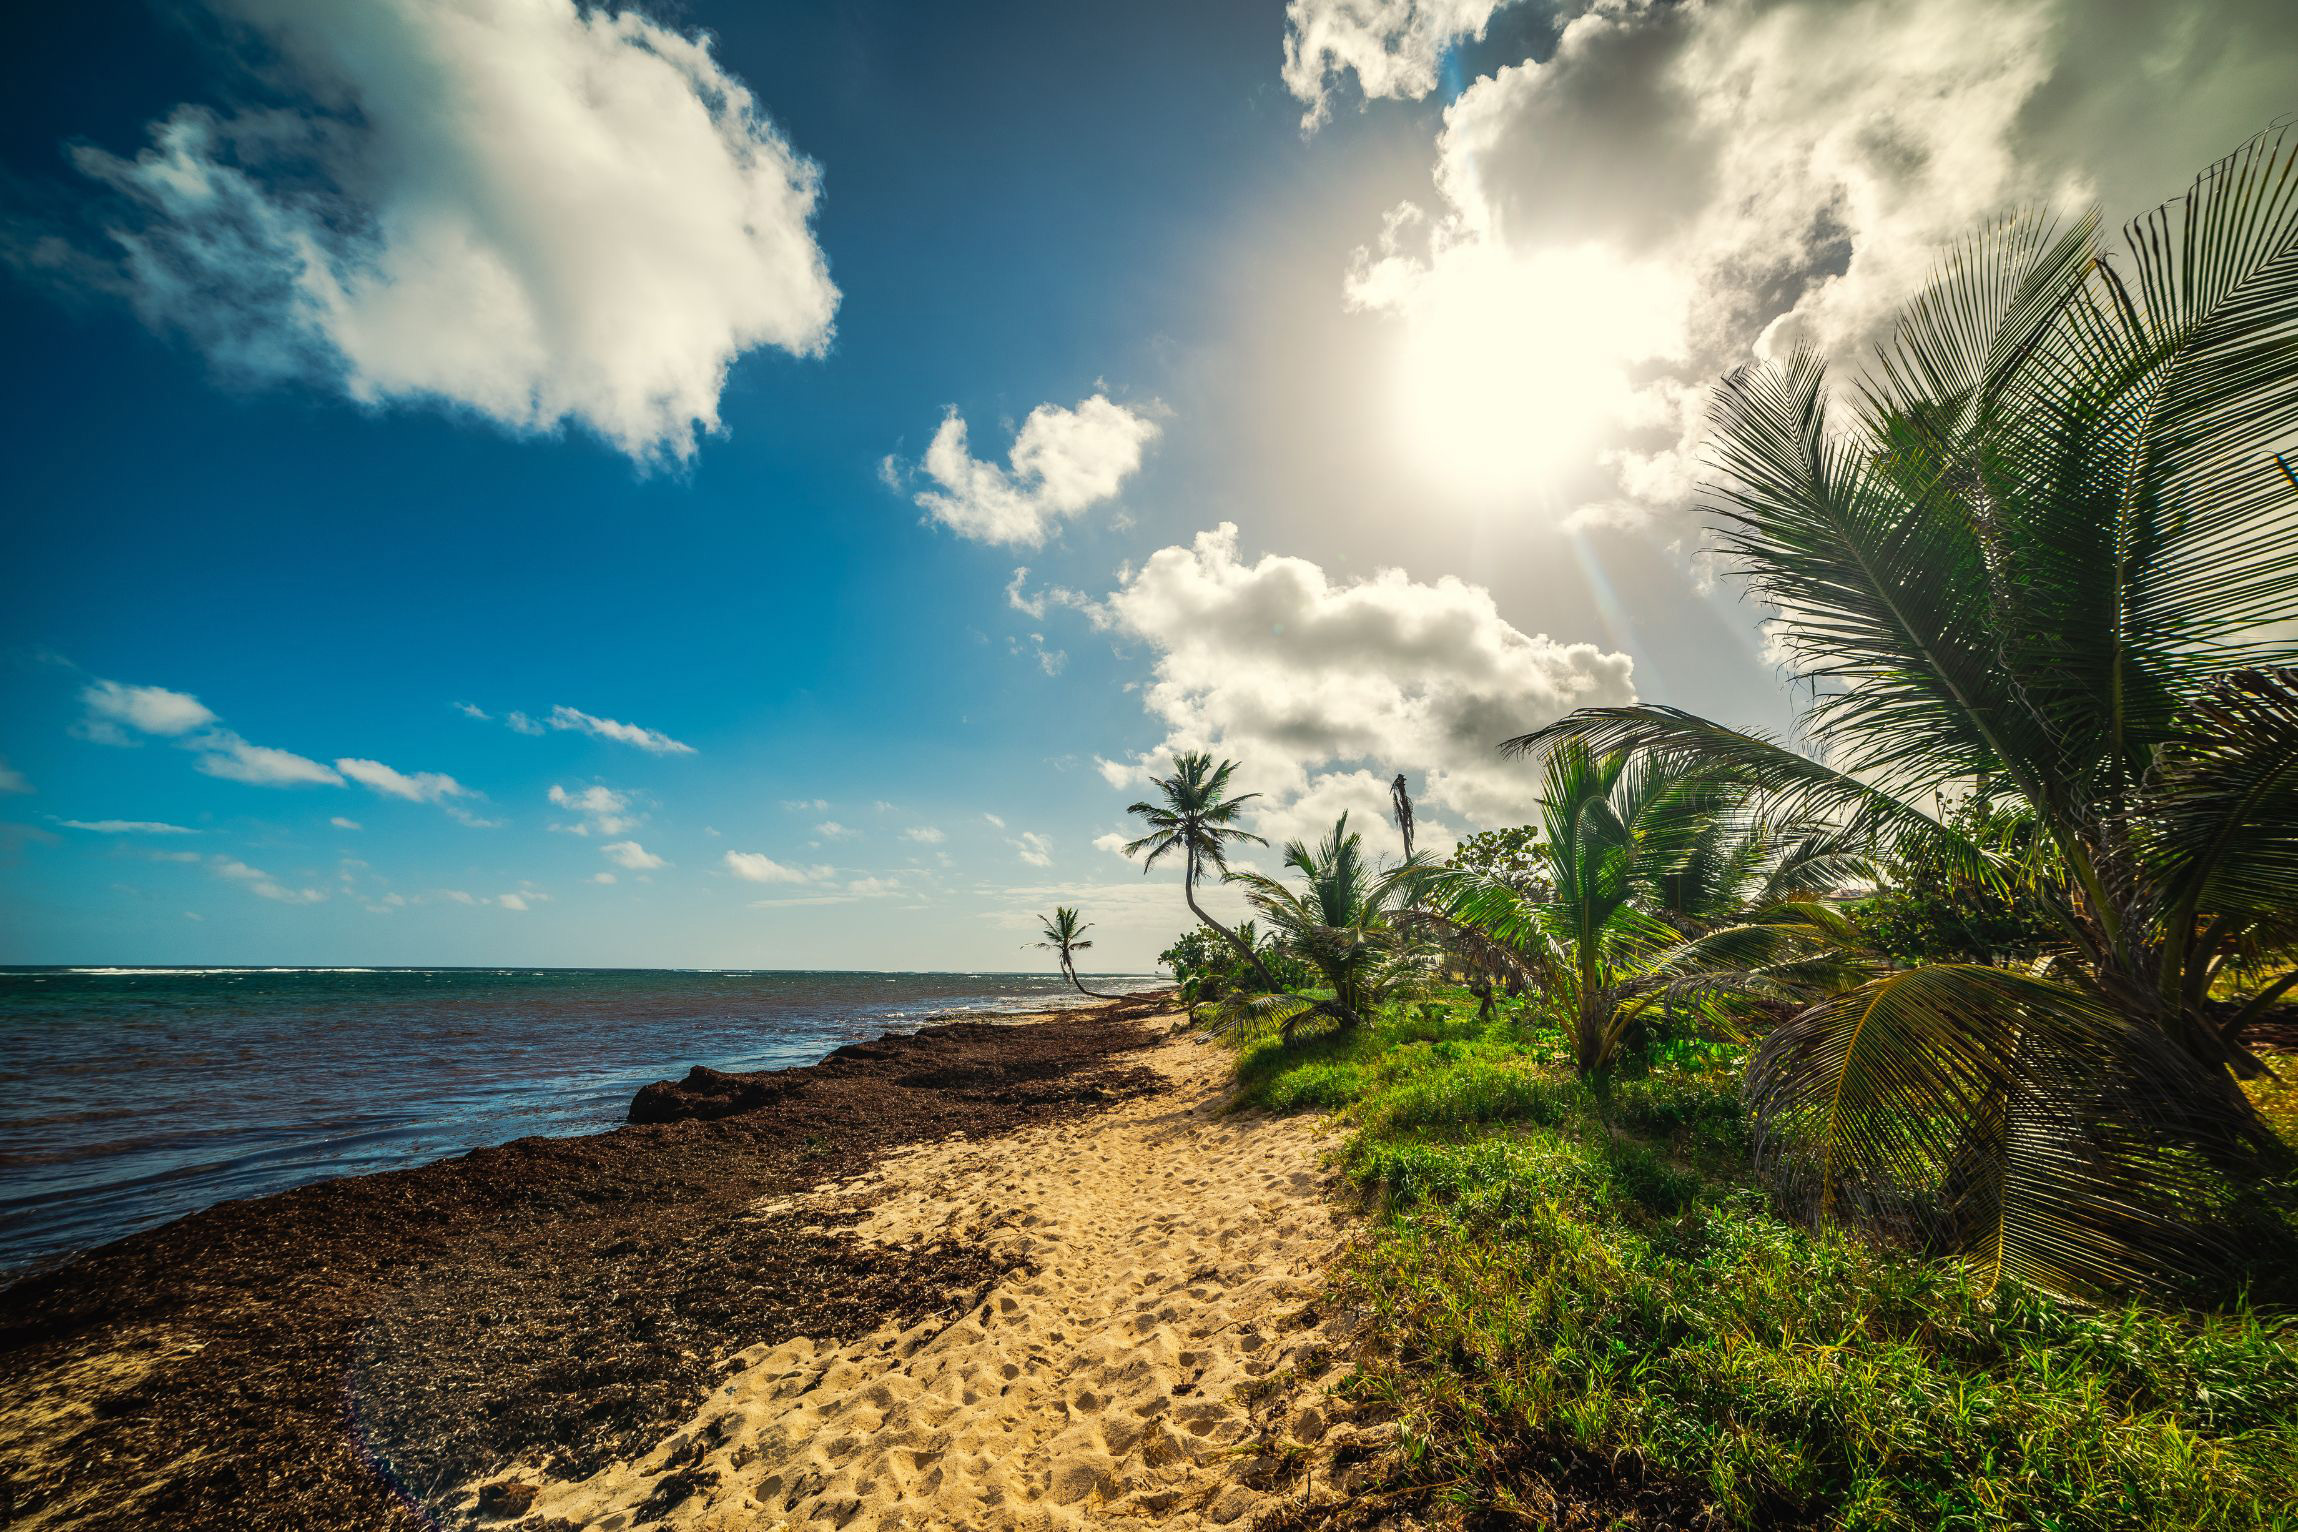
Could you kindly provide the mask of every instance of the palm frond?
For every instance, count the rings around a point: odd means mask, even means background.
[[[1751,1061],[1745,1086],[1761,1157],[1794,1202],[1816,1219],[1850,1222],[1965,1259],[1985,1283],[2007,1274],[2060,1292],[2107,1292],[2210,1270],[2231,1253],[2215,1229],[2226,1195],[2220,1166],[2263,1150],[2262,1129],[2237,1092],[2162,1036],[2074,988],[1984,965],[1941,964],[1889,975],[1815,1005],[1770,1033]]]

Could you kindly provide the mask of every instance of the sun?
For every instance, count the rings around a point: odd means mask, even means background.
[[[1465,499],[1484,502],[1521,499],[1595,467],[1636,407],[1630,364],[1681,350],[1684,320],[1683,285],[1662,269],[1626,262],[1602,247],[1584,246],[1517,256],[1483,240],[1440,252],[1405,298],[1394,379],[1396,420],[1403,449],[1416,470]]]

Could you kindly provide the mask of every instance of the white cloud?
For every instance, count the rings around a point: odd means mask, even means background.
[[[723,857],[724,866],[738,878],[757,883],[799,883],[818,882],[831,876],[834,870],[826,866],[804,868],[783,864],[761,853],[729,851]]]
[[[524,712],[513,711],[505,715],[505,723],[513,732],[530,736],[538,736],[546,732],[545,726],[537,722]]]
[[[389,0],[349,7],[289,0],[224,0],[263,36],[269,79],[293,98],[287,108],[230,116],[187,105],[152,127],[152,146],[132,160],[81,148],[78,165],[122,193],[110,234],[122,253],[118,279],[151,324],[186,331],[223,366],[245,374],[331,377],[360,403],[440,399],[517,430],[547,430],[572,419],[637,459],[691,456],[697,432],[718,429],[720,394],[735,357],[763,345],[810,357],[826,348],[839,296],[811,230],[820,180],[714,56],[708,34],[685,35],[636,13],[557,0]]]
[[[1052,849],[1050,839],[1038,833],[1024,830],[1008,842],[1015,848],[1021,861],[1029,865],[1040,867],[1050,866],[1052,861]]]
[[[820,798],[806,799],[782,800],[780,805],[783,810],[794,813],[825,813],[829,806],[827,800]]]
[[[100,679],[84,689],[81,697],[89,713],[82,733],[107,743],[128,743],[121,727],[152,735],[177,738],[216,723],[216,715],[191,695],[155,686],[128,685]]]
[[[455,710],[470,718],[481,721],[491,721],[491,715],[483,709],[472,703],[464,701],[452,704]]]
[[[1404,204],[1348,273],[1348,302],[1398,321],[1406,364],[1397,370],[1399,432],[1431,472],[1490,502],[1538,486],[1586,520],[1632,521],[1689,503],[1700,475],[1707,382],[1733,365],[1807,339],[1839,364],[1862,362],[1899,307],[1929,280],[1939,250],[2018,206],[2064,211],[2097,200],[2116,221],[2182,192],[2194,173],[2288,109],[2298,38],[2278,0],[2161,7],[2122,0],[1935,0],[1923,5],[1720,0],[1707,4],[1581,3],[1551,54],[1479,78],[1448,106],[1435,154],[1435,212]],[[1442,6],[1295,0],[1296,34],[1312,14],[1374,36],[1401,58],[1425,56],[1412,39],[1466,33],[1483,3]],[[1316,104],[1326,76],[1355,55],[1311,50],[1296,90]],[[1367,93],[1423,94],[1426,71],[1404,71],[1400,90]]]
[[[1331,86],[1341,75],[1353,73],[1365,98],[1419,99],[1435,88],[1444,53],[1463,40],[1483,37],[1490,18],[1508,0],[1289,0],[1282,77],[1293,96],[1309,105],[1302,126],[1310,130],[1329,117]]]
[[[342,777],[327,765],[289,751],[253,744],[221,724],[216,714],[188,693],[98,679],[81,691],[86,714],[73,731],[85,738],[105,744],[134,744],[134,733],[164,738],[196,753],[195,769],[210,776],[261,786],[342,785]]]
[[[548,801],[554,805],[580,816],[575,823],[550,827],[579,835],[599,834],[603,836],[622,835],[637,827],[645,818],[633,810],[631,795],[597,784],[572,792],[554,783],[548,790]]]
[[[1160,549],[1107,602],[1117,631],[1147,644],[1157,657],[1144,703],[1169,733],[1125,774],[1164,769],[1169,752],[1203,747],[1241,759],[1240,786],[1269,795],[1266,813],[1276,814],[1320,791],[1321,774],[1361,775],[1378,783],[1400,770],[1425,783],[1425,802],[1481,823],[1512,823],[1530,810],[1534,783],[1524,765],[1501,760],[1496,745],[1582,706],[1626,703],[1635,697],[1628,656],[1521,632],[1501,616],[1489,591],[1449,576],[1425,584],[1394,568],[1357,582],[1335,583],[1308,560],[1267,555],[1248,565],[1239,556],[1237,528],[1227,523],[1183,546]],[[1103,762],[1103,775],[1120,786],[1113,763]]]
[[[627,870],[646,871],[660,868],[668,865],[664,859],[647,851],[633,839],[609,844],[601,848],[602,854]]]
[[[528,900],[533,896],[514,892],[497,896],[495,902],[500,907],[507,910],[522,912],[527,911],[530,907]]]
[[[18,770],[10,766],[5,760],[0,760],[0,795],[9,794],[28,794],[34,791],[28,779]]]
[[[814,833],[824,839],[834,840],[852,837],[859,832],[834,820],[827,820],[813,826]]]
[[[92,821],[58,819],[57,823],[67,828],[102,834],[183,835],[200,833],[192,828],[165,822],[111,819]]]
[[[334,764],[346,776],[363,784],[378,794],[413,802],[443,803],[453,799],[476,795],[449,775],[431,772],[403,773],[381,762],[358,758],[341,758]]]
[[[186,742],[201,752],[194,766],[202,773],[224,779],[262,786],[342,785],[343,779],[337,771],[319,762],[285,750],[253,744],[228,731],[218,731]]]
[[[600,871],[592,875],[591,880],[594,884],[613,885],[618,881],[615,873],[607,871]]]
[[[849,881],[845,891],[854,898],[870,898],[885,897],[901,891],[903,886],[897,879],[875,876],[866,876]]]
[[[631,745],[654,754],[693,754],[694,748],[659,731],[592,715],[564,705],[553,707],[548,720],[549,727],[555,730],[584,732],[597,737]]]
[[[1127,859],[1125,848],[1135,838],[1122,832],[1111,831],[1095,837],[1092,843],[1095,848],[1112,854],[1122,859]]]
[[[937,826],[913,826],[905,829],[902,833],[904,839],[922,844],[935,845],[946,841],[946,833]]]
[[[944,417],[920,466],[935,486],[914,497],[931,519],[972,540],[1015,546],[1040,546],[1059,523],[1117,495],[1126,479],[1139,469],[1146,446],[1160,434],[1155,421],[1097,394],[1071,410],[1044,403],[1031,412],[1016,435],[1007,468],[971,457],[967,427],[954,408]]]
[[[241,883],[257,896],[278,902],[294,904],[313,904],[325,901],[328,896],[325,892],[314,888],[295,889],[282,884],[266,872],[230,856],[218,855],[210,859],[210,866],[218,877]]]
[[[358,831],[364,829],[360,823],[345,816],[332,816],[329,822],[333,827],[351,831]]]

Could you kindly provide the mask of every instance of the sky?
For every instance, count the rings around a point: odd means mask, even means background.
[[[1426,845],[1531,817],[1532,776],[1493,747],[1577,707],[1648,699],[1783,732],[1795,717],[1755,607],[1705,552],[1700,488],[1706,388],[1727,369],[1813,346],[1847,383],[1952,242],[2015,211],[2132,217],[2298,106],[2298,35],[2278,3],[2110,0],[1269,0],[1155,6],[648,3],[621,10],[560,0],[90,0],[15,21],[0,111],[0,963],[1040,968],[1035,913],[1074,903],[1095,926],[1087,971],[1142,971],[1188,923],[1174,871],[1125,861],[1129,805],[1178,748],[1233,756],[1270,842],[1349,822],[1392,857],[1385,784],[1408,776]]]

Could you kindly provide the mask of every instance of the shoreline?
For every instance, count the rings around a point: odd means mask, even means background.
[[[0,1519],[43,1528],[121,1524],[411,1528],[455,1522],[439,1493],[541,1446],[573,1473],[629,1454],[693,1406],[727,1352],[800,1335],[834,1343],[961,1306],[1000,1275],[999,1253],[949,1237],[900,1248],[859,1244],[841,1228],[746,1217],[752,1204],[863,1174],[896,1150],[1090,1115],[1163,1088],[1138,1056],[1157,1042],[1168,992],[1056,1012],[1046,1020],[953,1021],[838,1049],[816,1065],[751,1078],[777,1082],[772,1106],[714,1119],[639,1124],[567,1139],[524,1139],[407,1169],[342,1178],[212,1208],[95,1249],[0,1291]]]

